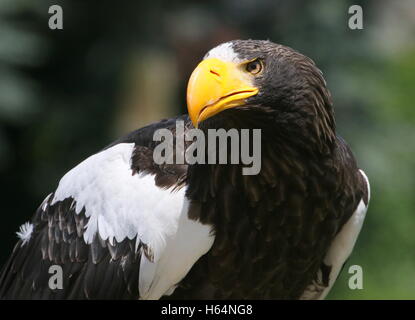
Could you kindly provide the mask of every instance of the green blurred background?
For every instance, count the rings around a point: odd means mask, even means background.
[[[1,181],[0,264],[4,263],[16,240],[15,232],[19,225],[27,221],[46,195],[55,188],[60,177],[72,167],[122,134],[151,122],[185,112],[185,90],[188,77],[205,52],[219,43],[236,38],[269,39],[292,47],[314,59],[324,73],[334,99],[338,132],[349,142],[361,166],[369,177],[372,187],[372,200],[366,221],[354,252],[328,298],[335,299],[415,299],[415,88],[415,0],[360,1],[332,0],[305,1],[249,0],[195,1],[162,1],[0,0],[0,177]],[[348,29],[348,7],[353,4],[361,4],[364,15],[364,30]],[[348,285],[348,267],[355,264],[362,266],[364,274],[364,290],[349,290]],[[63,30],[49,30],[48,25],[48,8],[53,4],[62,5],[64,19]]]

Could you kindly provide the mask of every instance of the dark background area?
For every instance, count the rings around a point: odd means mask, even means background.
[[[352,1],[225,0],[219,1],[89,1],[3,0],[0,4],[0,182],[1,209],[0,232],[0,265],[4,262],[15,244],[18,227],[30,218],[36,208],[49,193],[55,189],[60,178],[71,168],[121,135],[154,121],[186,112],[185,93],[188,77],[198,62],[209,49],[225,41],[239,38],[267,39],[290,46],[311,57],[323,71],[334,100],[338,133],[348,141],[372,184],[372,201],[364,227],[353,254],[329,297],[360,299],[415,298],[415,107],[415,2],[410,0]],[[364,30],[348,29],[348,8],[353,4],[361,4],[364,15]],[[362,266],[364,274],[364,290],[348,289],[348,267],[354,264]],[[63,30],[50,30],[48,26],[48,8],[56,3],[63,8]]]

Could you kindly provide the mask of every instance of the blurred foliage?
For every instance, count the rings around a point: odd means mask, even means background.
[[[293,47],[314,59],[325,75],[335,103],[338,132],[349,142],[360,164],[370,178],[372,189],[372,199],[366,222],[353,254],[329,297],[333,299],[415,299],[415,198],[415,109],[412,104],[415,99],[415,2],[386,0],[380,1],[319,0],[315,1],[262,0],[180,1],[154,1],[4,0],[0,2],[0,165],[2,212],[0,255],[0,264],[5,260],[15,242],[14,231],[25,222],[66,171],[122,134],[152,121],[185,112],[185,90],[187,79],[199,59],[212,47],[224,41],[239,38],[269,39]],[[362,5],[364,12],[364,30],[350,30],[347,25],[349,7],[352,3]],[[53,4],[61,5],[64,12],[64,30],[48,30],[48,7]],[[364,290],[348,289],[348,267],[354,264],[362,265],[364,273]]]

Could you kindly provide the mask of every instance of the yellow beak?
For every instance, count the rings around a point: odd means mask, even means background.
[[[257,94],[259,90],[252,86],[252,75],[245,71],[241,65],[229,62],[225,62],[215,58],[209,58],[200,63],[193,72],[188,83],[187,94],[187,100],[188,112],[193,125],[197,128],[199,123],[227,109],[242,105],[247,98]]]

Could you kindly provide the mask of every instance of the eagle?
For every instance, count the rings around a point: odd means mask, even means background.
[[[323,299],[327,295],[352,251],[363,224],[370,197],[369,179],[358,166],[349,146],[336,132],[332,99],[322,73],[311,59],[291,48],[266,40],[235,40],[218,45],[206,54],[191,75],[187,89],[188,114],[154,123],[128,134],[86,159],[63,176],[54,192],[48,195],[30,220],[17,231],[19,239],[0,274],[0,299]],[[260,171],[254,174],[243,174],[244,163],[233,162],[160,163],[155,161],[154,152],[163,141],[155,139],[155,133],[165,129],[172,132],[174,146],[181,139],[176,128],[177,122],[182,122],[184,133],[196,129],[203,133],[213,129],[236,130],[261,130]],[[61,271],[61,286],[51,286],[51,278],[56,267]],[[178,149],[173,149],[172,159],[178,159]],[[229,155],[232,151],[229,146],[221,150]]]

